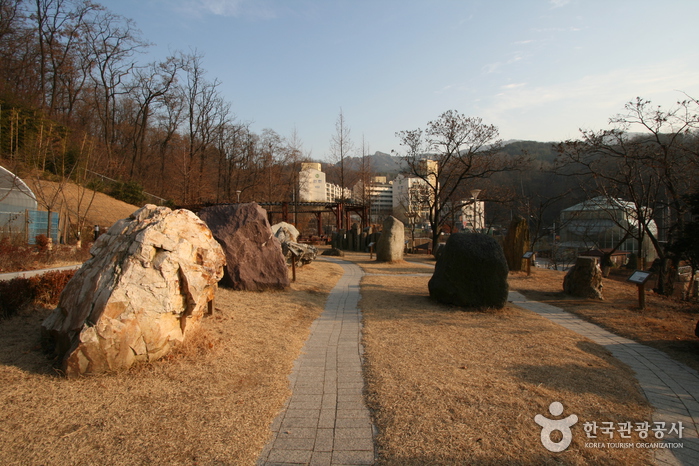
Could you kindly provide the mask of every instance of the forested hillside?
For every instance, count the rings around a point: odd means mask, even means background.
[[[129,19],[117,15],[97,3],[68,0],[9,0],[0,2],[0,156],[9,169],[25,174],[35,169],[44,176],[71,179],[79,183],[102,182],[110,178],[137,190],[142,189],[178,204],[235,200],[239,190],[241,200],[292,200],[295,175],[303,156],[298,136],[283,137],[270,128],[256,134],[236,118],[230,104],[219,91],[220,80],[207,74],[203,64],[203,53],[174,51],[171,55],[149,63],[141,62],[141,56],[150,44]]]

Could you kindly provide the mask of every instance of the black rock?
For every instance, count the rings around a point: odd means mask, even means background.
[[[476,233],[458,233],[450,236],[438,257],[433,275],[428,284],[430,296],[441,302],[465,307],[482,308],[503,308],[507,301],[509,288],[507,280],[509,271],[502,247],[493,237]]]

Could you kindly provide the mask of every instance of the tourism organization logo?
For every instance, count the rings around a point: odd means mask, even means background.
[[[665,440],[665,436],[672,436],[672,440],[682,439],[684,428],[681,422],[634,422],[588,421],[583,423],[583,430],[588,441],[584,444],[584,448],[626,448],[665,449],[684,448],[683,442],[672,442]],[[571,444],[573,437],[572,427],[580,420],[576,414],[571,414],[561,419],[551,419],[538,413],[533,419],[541,428],[540,440],[542,444],[547,450],[557,453],[565,451]],[[549,405],[549,412],[551,416],[556,417],[563,415],[564,407],[561,402],[555,401]],[[560,432],[561,439],[555,443],[551,438],[554,432]],[[641,441],[635,442],[631,441],[633,432]],[[618,436],[618,441],[614,441]]]
[[[578,422],[578,415],[572,414],[565,418],[558,420],[553,420],[539,414],[534,417],[535,422],[542,427],[541,436],[541,441],[544,447],[550,451],[555,452],[561,452],[568,448],[572,440],[572,436],[571,427]],[[549,404],[549,413],[553,416],[560,416],[564,410],[562,403],[556,401]],[[553,442],[551,439],[551,434],[556,431],[561,432],[562,438],[559,442]]]

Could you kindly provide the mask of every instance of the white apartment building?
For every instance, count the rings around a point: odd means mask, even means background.
[[[299,175],[299,200],[302,202],[334,202],[340,198],[348,199],[352,197],[352,192],[346,188],[344,190],[339,186],[326,181],[326,175],[322,170],[321,163],[302,163]]]
[[[411,223],[420,224],[426,222],[428,217],[430,200],[432,195],[427,182],[421,178],[413,177],[406,177],[403,175],[399,175],[393,182],[392,204],[393,208],[393,215],[404,223]]]
[[[362,181],[358,181],[353,188],[353,195],[355,200],[360,203],[366,203],[370,208],[369,213],[371,222],[376,223],[381,222],[383,218],[393,214],[393,181],[387,181],[386,176],[377,176],[372,178],[365,190]]]
[[[320,163],[302,163],[299,175],[299,198],[301,202],[327,202],[326,174],[322,172]]]
[[[426,181],[420,178],[400,175],[393,181],[387,181],[386,176],[379,176],[373,177],[365,192],[361,181],[350,190],[326,181],[326,175],[322,170],[321,163],[302,163],[301,170],[299,174],[299,201],[304,202],[334,202],[339,199],[352,199],[356,202],[361,202],[368,196],[368,203],[370,207],[370,215],[372,223],[380,222],[385,216],[392,215],[405,223],[423,224],[427,221],[429,210],[429,200],[431,195]],[[431,165],[425,164],[425,170],[433,169]]]

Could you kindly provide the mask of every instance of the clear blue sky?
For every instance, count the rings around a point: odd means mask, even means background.
[[[363,137],[371,152],[401,150],[395,132],[420,128],[450,108],[497,126],[503,139],[554,141],[578,137],[580,129],[607,129],[608,118],[622,111],[625,103],[640,96],[666,108],[684,98],[682,91],[699,99],[699,52],[695,26],[699,15],[699,0],[343,0],[102,0],[111,11],[133,19],[147,40],[155,44],[143,61],[164,57],[172,50],[203,52],[207,78],[221,80],[220,90],[240,122],[250,122],[254,132],[268,127],[287,137],[294,128],[312,158],[327,160],[338,114],[341,107],[357,148]]]

